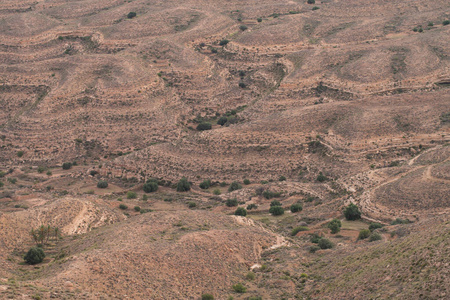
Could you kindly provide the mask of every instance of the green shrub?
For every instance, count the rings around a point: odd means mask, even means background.
[[[246,209],[242,207],[238,207],[235,212],[234,214],[240,216],[245,216],[247,215],[247,211]]]
[[[49,176],[53,175],[51,174],[53,173],[49,170],[50,171],[47,171],[46,175]]]
[[[358,237],[359,240],[365,239],[369,237],[371,233],[369,229],[364,229],[360,230]]]
[[[0,178],[4,177],[6,174],[4,171],[0,171]]]
[[[237,206],[238,204],[238,202],[236,198],[231,198],[233,199],[227,199],[226,202],[226,206],[231,207]]]
[[[371,224],[370,222],[369,229],[372,233],[375,230],[383,227],[383,225],[379,223],[376,223],[372,222]]]
[[[307,3],[310,4],[315,4],[315,0],[307,0]]]
[[[430,21],[430,23],[429,21],[427,25],[430,27],[434,26],[434,23]]]
[[[203,131],[212,129],[212,127],[211,123],[207,122],[201,122],[201,123],[197,125],[196,129],[199,131]]]
[[[218,119],[217,124],[222,126],[226,124],[228,120],[229,119],[225,116],[222,116]]]
[[[245,293],[247,289],[246,289],[245,285],[244,287],[241,283],[237,283],[239,284],[236,284],[232,286],[233,290],[237,293]]]
[[[247,206],[247,210],[257,209],[259,207],[255,204],[250,204]]]
[[[148,199],[148,197],[145,193],[142,197],[143,202],[144,201],[147,201]]]
[[[257,18],[257,22],[262,22],[262,18],[258,17],[260,18]]]
[[[66,162],[62,164],[62,169],[67,170],[71,168],[72,168],[72,163],[68,162]]]
[[[244,31],[248,29],[249,28],[245,25],[240,25],[239,28],[241,31]]]
[[[356,220],[361,218],[361,212],[360,212],[358,207],[355,204],[351,203],[351,204],[347,206],[344,210],[344,215],[347,220]]]
[[[330,229],[332,234],[335,234],[339,232],[342,225],[340,220],[338,219],[334,219],[328,223],[327,227]]]
[[[219,43],[219,45],[224,46],[228,44],[229,42],[230,41],[226,39],[222,39]]]
[[[120,204],[119,207],[120,209],[125,210],[129,208],[124,204]]]
[[[214,189],[213,192],[214,195],[220,195],[221,193],[220,189]]]
[[[320,250],[320,247],[316,245],[313,245],[309,247],[309,251],[310,253],[314,253],[318,250]]]
[[[382,236],[378,233],[377,232],[373,232],[369,237],[369,242],[377,241],[378,240],[382,240]]]
[[[317,234],[311,234],[310,238],[310,242],[314,243],[318,243],[320,241],[321,237]]]
[[[317,181],[322,182],[326,181],[327,179],[328,178],[324,175],[322,174],[324,173],[320,172],[316,179]]]
[[[1,180],[0,183],[0,188],[4,186],[4,184]]]
[[[137,193],[133,191],[128,191],[127,194],[127,199],[136,199],[137,197]]]
[[[146,193],[156,192],[158,189],[158,184],[156,182],[150,181],[151,182],[146,182],[143,186],[143,191]]]
[[[263,192],[263,194],[264,198],[268,199],[277,198],[281,196],[281,192],[273,192],[269,190],[267,190]]]
[[[298,232],[303,231],[308,231],[309,229],[308,227],[304,226],[300,226],[293,228],[291,232],[292,237],[293,236],[297,235]]]
[[[214,296],[211,294],[202,294],[201,299],[204,300],[214,300]]]
[[[43,173],[45,171],[45,167],[41,166],[40,165],[37,169],[38,174],[39,173]]]
[[[127,14],[127,18],[130,19],[131,19],[137,16],[136,12],[130,12]]]
[[[272,215],[276,216],[283,215],[284,213],[284,209],[280,206],[274,206],[270,208],[269,211]]]
[[[279,181],[286,181],[286,177],[284,176],[280,176],[279,179]]]
[[[311,9],[314,11],[320,9],[320,7],[316,6],[315,6]]]
[[[6,180],[12,184],[16,184],[17,180],[18,179],[10,177]]]
[[[19,158],[23,156],[24,155],[24,151],[19,151],[16,153]]]
[[[107,188],[108,186],[108,182],[106,181],[100,181],[97,183],[97,187],[100,188]]]
[[[294,213],[302,211],[303,208],[301,204],[299,203],[294,203],[296,204],[292,204],[290,208],[291,212]]]
[[[445,26],[450,24],[450,20],[444,20],[444,21],[441,23]]]
[[[251,183],[249,179],[244,179],[243,182],[246,186],[247,185],[251,184]]]
[[[184,176],[178,183],[177,186],[177,191],[180,192],[185,192],[190,190],[191,186],[191,185]]]
[[[194,208],[198,205],[194,202],[188,202],[188,207],[190,208]]]
[[[219,51],[215,48],[211,48],[211,52],[213,53],[217,53]]]
[[[248,272],[245,277],[246,277],[247,280],[254,280],[255,278],[256,277],[254,272]]]
[[[135,206],[134,209],[136,212],[140,212],[141,210],[142,209],[138,206]]]
[[[245,83],[241,81],[242,82],[238,82],[240,83],[238,84],[240,88],[246,88],[246,84]]]
[[[270,204],[270,207],[279,206],[283,205],[277,200],[273,200]]]
[[[205,180],[201,183],[200,183],[199,187],[202,189],[208,189],[211,185],[211,180],[207,179],[209,180]]]
[[[24,257],[24,261],[25,259],[26,263],[32,265],[40,263],[44,260],[45,256],[45,254],[42,248],[38,247],[31,247],[25,256]]]
[[[242,185],[235,181],[233,182],[232,182],[228,189],[228,192],[231,192],[237,190],[242,189]]]
[[[326,238],[321,238],[318,243],[318,246],[322,249],[329,249],[333,248],[333,245],[331,241]]]
[[[395,218],[397,219],[393,221],[392,220],[391,225],[406,224],[410,223],[411,222],[407,219]]]

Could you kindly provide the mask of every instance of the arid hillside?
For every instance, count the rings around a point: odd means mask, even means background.
[[[391,298],[448,299],[448,282],[448,222],[450,204],[450,1],[424,2],[409,0],[330,0],[318,1],[294,0],[224,1],[202,0],[170,1],[130,0],[1,0],[0,13],[0,297],[15,299],[199,299],[210,292],[217,299],[344,299]],[[47,256],[37,265],[26,265],[22,257],[34,244],[41,244]],[[343,209],[354,203],[362,216],[350,221]],[[40,243],[29,232],[46,228],[53,233]],[[331,234],[328,224],[335,218],[341,221],[340,231]],[[330,240],[332,249],[316,249],[320,239]],[[271,207],[281,207],[285,212],[278,215]],[[364,267],[376,272],[369,276]]]

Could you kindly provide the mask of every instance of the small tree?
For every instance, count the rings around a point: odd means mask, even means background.
[[[231,198],[233,199],[227,199],[226,202],[226,206],[231,207],[237,206],[238,204],[238,202],[236,198]]]
[[[185,177],[184,177],[178,182],[177,187],[177,191],[180,192],[185,192],[190,190],[191,189],[191,185]]]
[[[320,172],[316,179],[317,181],[322,182],[326,181],[327,179],[328,178],[324,175],[322,174],[324,173]]]
[[[17,155],[19,158],[23,156],[24,155],[24,151],[19,151],[18,150]]]
[[[242,185],[235,181],[233,182],[232,182],[228,189],[228,192],[231,192],[242,188]]]
[[[369,237],[369,242],[377,241],[378,240],[382,240],[382,236],[378,233],[377,232],[373,232]]]
[[[127,194],[127,199],[136,199],[137,197],[137,196],[136,192],[132,191],[128,191]]]
[[[239,28],[241,31],[244,31],[248,29],[249,28],[245,25],[240,25]]]
[[[158,189],[158,184],[156,182],[152,181],[148,182],[147,182],[143,185],[143,189],[145,193],[147,193],[156,192]]]
[[[335,234],[339,232],[342,225],[340,220],[338,219],[334,219],[328,223],[328,227],[331,231],[332,234]]]
[[[226,124],[228,120],[229,119],[225,116],[222,116],[218,119],[217,124],[222,126]]]
[[[38,174],[39,173],[43,173],[45,171],[45,167],[41,166],[40,165],[37,169]]]
[[[249,179],[244,179],[243,182],[246,186],[247,185],[251,184],[251,183]]]
[[[127,18],[130,19],[131,19],[137,16],[136,12],[130,12],[127,14]]]
[[[270,213],[275,216],[283,215],[284,213],[284,209],[280,206],[273,206],[269,209],[269,213]]]
[[[97,183],[97,187],[99,188],[103,188],[101,189],[106,188],[108,187],[108,182],[106,181],[100,181]]]
[[[292,204],[290,208],[291,212],[294,213],[302,211],[303,208],[301,204],[299,203],[294,203],[296,204]]]
[[[351,204],[347,206],[344,210],[344,215],[347,220],[356,220],[361,218],[361,212],[360,212],[358,207],[355,204],[351,203]]]
[[[120,204],[119,207],[120,209],[124,210],[129,209],[127,208],[129,207],[124,204]]]
[[[31,247],[25,256],[24,257],[24,261],[25,259],[26,263],[32,265],[40,263],[44,260],[45,256],[45,254],[42,248],[38,247]]]
[[[67,170],[71,168],[72,168],[72,163],[68,162],[65,162],[64,164],[63,162],[62,169]]]
[[[246,287],[244,286],[240,283],[236,284],[232,286],[233,290],[237,293],[245,293],[246,291]]]
[[[235,212],[234,214],[240,216],[245,216],[247,215],[247,211],[246,209],[242,207],[238,207]]]
[[[307,3],[310,4],[315,4],[315,0],[307,0]]]
[[[222,39],[219,43],[220,46],[224,46],[228,44],[229,42],[230,41],[226,39]]]

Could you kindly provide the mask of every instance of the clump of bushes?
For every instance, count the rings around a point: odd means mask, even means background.
[[[31,247],[25,256],[24,255],[24,260],[25,260],[27,264],[34,265],[40,263],[44,260],[45,256],[45,254],[42,248],[38,247],[32,247],[32,249]]]
[[[372,233],[375,230],[383,227],[383,225],[379,223],[373,222],[371,224],[370,222],[369,229]]]
[[[270,213],[275,216],[283,215],[284,213],[284,209],[280,206],[273,206],[269,209],[269,213]]]
[[[263,194],[264,198],[268,199],[277,198],[281,196],[281,192],[273,192],[269,190],[267,190],[263,192]]]
[[[259,207],[255,204],[250,204],[247,206],[247,210],[257,209]]]
[[[233,182],[232,182],[228,189],[228,192],[231,192],[237,190],[242,189],[242,185],[235,181]]]
[[[127,18],[130,19],[131,19],[137,16],[136,12],[130,12],[127,14]]]
[[[273,200],[270,204],[270,207],[279,206],[283,205],[277,200]]]
[[[103,188],[101,189],[106,188],[108,187],[108,182],[106,181],[100,181],[97,183],[97,187],[99,188]]]
[[[376,240],[381,240],[382,238],[382,237],[379,233],[375,232],[373,232],[369,237],[369,242],[378,241]]]
[[[185,192],[190,190],[191,189],[191,185],[185,177],[184,177],[178,182],[177,187],[177,191],[180,192]]]
[[[247,211],[246,209],[242,207],[238,207],[235,212],[234,214],[240,216],[245,216],[247,215]]]
[[[294,203],[296,204],[292,204],[290,208],[291,212],[294,213],[302,211],[303,208],[301,204],[299,203]]]
[[[393,221],[392,220],[391,225],[406,224],[410,223],[411,222],[407,219],[395,218],[397,219]]]
[[[226,116],[222,116],[218,119],[217,124],[223,126],[227,123],[228,119]]]
[[[331,231],[332,234],[335,234],[339,232],[341,228],[342,224],[340,220],[338,219],[333,219],[333,220],[329,222],[327,226]]]
[[[344,210],[344,215],[347,220],[356,220],[361,218],[361,212],[360,212],[358,207],[355,204],[351,203],[351,204],[347,206]]]
[[[120,209],[124,210],[129,209],[127,208],[129,207],[124,204],[120,204],[119,207]]]

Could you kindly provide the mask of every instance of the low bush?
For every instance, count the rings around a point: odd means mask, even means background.
[[[185,192],[190,190],[191,189],[191,185],[184,176],[178,183],[177,185],[177,189],[175,189],[179,192]]]
[[[107,188],[108,186],[108,182],[106,181],[100,181],[97,183],[97,187],[100,188]]]
[[[134,209],[136,212],[140,212],[141,210],[142,209],[138,206],[135,206]]]
[[[201,183],[200,183],[199,187],[202,189],[208,189],[211,185],[211,180],[207,179],[209,180],[205,180]]]
[[[233,290],[237,293],[245,293],[247,289],[246,289],[245,285],[244,287],[241,283],[237,283],[239,284],[236,284],[232,286]]]
[[[382,240],[382,236],[378,233],[377,232],[373,232],[369,237],[369,242],[377,241],[378,240]]]
[[[228,120],[229,119],[225,116],[222,116],[218,119],[217,124],[222,126],[226,124]]]
[[[369,229],[372,233],[375,230],[383,227],[383,225],[379,223],[372,222],[371,224],[370,222]]]
[[[39,173],[43,173],[45,171],[45,167],[41,166],[40,165],[37,169],[38,174]]]
[[[279,181],[286,181],[286,177],[284,176],[280,176],[279,179]]]
[[[329,249],[333,248],[333,245],[331,241],[326,238],[321,238],[318,243],[318,246],[322,249]]]
[[[316,179],[317,181],[322,182],[326,181],[328,178],[321,172],[320,172]]]
[[[309,251],[310,253],[314,253],[318,250],[320,250],[320,247],[316,245],[313,245],[309,247]]]
[[[365,239],[369,237],[371,233],[369,229],[364,229],[360,230],[358,237],[359,240]]]
[[[25,259],[26,263],[32,265],[40,263],[44,260],[45,256],[45,254],[42,248],[38,247],[31,247],[25,256],[24,257],[24,261]]]
[[[71,168],[72,168],[72,163],[68,162],[66,162],[62,164],[62,169],[67,170]]]
[[[207,122],[203,122],[199,124],[198,124],[196,128],[199,131],[203,131],[212,129],[212,127],[211,123]]]
[[[240,25],[239,28],[241,31],[244,31],[248,29],[249,28],[245,25]]]
[[[219,43],[220,46],[224,46],[228,44],[229,42],[230,41],[226,39],[222,39]]]
[[[254,204],[250,204],[247,206],[247,210],[257,209],[258,207],[258,205]]]
[[[130,19],[131,19],[137,16],[136,12],[130,12],[127,14],[127,18]]]
[[[243,182],[246,186],[247,185],[251,184],[251,183],[249,179],[244,179]]]
[[[303,208],[301,204],[299,203],[294,203],[296,204],[292,204],[290,208],[291,212],[294,213],[302,211]]]
[[[342,225],[341,221],[338,219],[333,219],[333,220],[329,222],[327,226],[331,231],[332,234],[335,234],[339,232]]]
[[[127,194],[127,199],[136,199],[137,197],[137,193],[133,191],[128,191]]]
[[[236,182],[232,182],[228,189],[228,192],[231,192],[237,190],[242,189],[242,185],[235,181]]]
[[[202,294],[201,299],[204,300],[214,300],[214,296],[211,294]]]
[[[274,206],[270,208],[269,211],[272,215],[276,216],[283,215],[284,213],[284,209],[280,206]]]
[[[281,206],[282,205],[278,200],[274,200],[270,203],[270,207],[277,206]]]
[[[246,209],[242,207],[238,207],[235,212],[234,214],[240,216],[245,216],[247,215],[247,211]]]
[[[194,202],[188,202],[188,207],[190,208],[194,208],[198,205]]]
[[[143,186],[143,191],[146,193],[156,192],[158,189],[158,184],[156,182],[150,181],[152,182],[146,182]]]
[[[120,209],[124,210],[129,209],[127,208],[129,207],[124,204],[120,204],[119,207]]]
[[[236,198],[231,198],[233,199],[227,199],[226,202],[226,206],[231,207],[237,206],[238,204],[238,202]]]
[[[220,189],[214,189],[213,192],[214,195],[220,195],[221,193]]]
[[[315,0],[307,0],[307,3],[310,4],[315,4]]]

